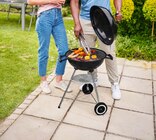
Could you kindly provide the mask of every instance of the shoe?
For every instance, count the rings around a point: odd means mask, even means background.
[[[50,93],[51,91],[51,89],[50,89],[47,81],[42,81],[44,82],[41,82],[40,86],[42,91],[45,93]]]
[[[111,87],[112,93],[112,98],[117,100],[121,99],[121,94],[120,89],[118,83],[114,83]]]
[[[79,90],[83,90],[82,89],[85,84],[90,84],[88,83],[83,83],[79,88]],[[97,88],[99,85],[98,81],[95,82]],[[92,83],[90,83],[93,87],[94,89],[94,84]]]
[[[63,90],[61,91],[65,91],[67,87],[66,83],[63,81],[59,81],[61,82],[56,82],[54,86],[57,88]],[[72,91],[69,87],[67,91],[68,92],[72,92]]]

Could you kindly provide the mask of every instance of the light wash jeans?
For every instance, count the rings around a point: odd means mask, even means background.
[[[49,57],[49,49],[51,34],[54,38],[55,44],[58,50],[58,58],[56,66],[56,72],[55,70],[56,75],[63,75],[65,70],[66,60],[61,62],[59,60],[60,58],[64,59],[65,58],[65,54],[68,50],[68,46],[66,33],[64,25],[62,16],[61,9],[57,8],[53,8],[53,9],[48,10],[41,13],[38,17],[36,24],[36,30],[38,34],[39,43],[38,56],[38,62],[39,74],[40,76],[44,76],[46,75],[48,59]]]

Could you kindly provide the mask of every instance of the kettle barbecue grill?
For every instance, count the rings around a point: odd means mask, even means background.
[[[81,33],[79,37],[79,38],[81,46],[83,47],[85,52],[90,54],[90,50],[93,49],[97,52],[96,53],[98,59],[97,60],[89,61],[82,61],[73,59],[68,57],[73,51],[75,49],[69,50],[65,53],[67,54],[65,54],[70,64],[74,67],[74,71],[70,79],[66,89],[64,92],[64,93],[58,106],[58,108],[60,108],[64,98],[71,83],[75,74],[76,70],[90,71],[91,75],[92,82],[83,85],[82,90],[84,94],[91,94],[94,88],[97,98],[97,100],[92,96],[96,103],[94,110],[97,115],[104,115],[107,111],[107,106],[104,102],[100,102],[98,93],[97,88],[95,83],[95,79],[93,77],[93,70],[97,68],[103,63],[104,59],[111,59],[112,61],[113,57],[109,54],[107,54],[103,51],[99,49],[93,48],[89,48],[88,44],[87,44],[83,35]],[[97,6],[93,6],[92,8],[91,6],[90,14],[91,22],[94,30],[100,40],[107,45],[111,45],[113,42],[116,36],[117,30],[117,25],[113,17],[109,11],[105,8],[104,8]]]

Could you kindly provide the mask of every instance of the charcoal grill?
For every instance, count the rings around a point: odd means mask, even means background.
[[[89,71],[91,74],[91,83],[84,84],[82,88],[83,93],[87,95],[90,94],[91,94],[96,103],[94,110],[97,115],[104,115],[107,111],[107,106],[104,102],[100,102],[96,84],[95,85],[95,80],[93,76],[94,69],[98,68],[102,63],[103,63],[104,59],[111,59],[112,61],[113,57],[109,54],[106,54],[104,51],[97,49],[96,48],[98,60],[85,62],[86,61],[79,61],[68,57],[73,51],[74,50],[69,50],[65,55],[69,62],[74,68],[74,70],[67,86],[66,90],[65,90],[60,102],[58,106],[58,108],[60,108],[64,98],[71,83],[74,77],[76,70],[78,70]],[[96,6],[93,6],[90,12],[91,22],[94,30],[97,35],[102,42],[108,45],[110,45],[112,44],[115,37],[116,37],[117,27],[117,26],[113,17],[109,11],[105,8],[100,7]],[[90,49],[88,45],[85,40],[84,36],[81,34],[79,37],[81,45],[84,49],[86,53],[90,52]],[[92,94],[94,88],[95,90],[95,91],[97,99],[96,100]],[[59,60],[62,61],[64,60]]]

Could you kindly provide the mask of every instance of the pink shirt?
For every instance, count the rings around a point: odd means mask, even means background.
[[[45,5],[40,5],[38,10],[37,15],[38,15],[43,12],[49,10],[53,8],[60,8],[62,7],[54,4],[43,4]]]

